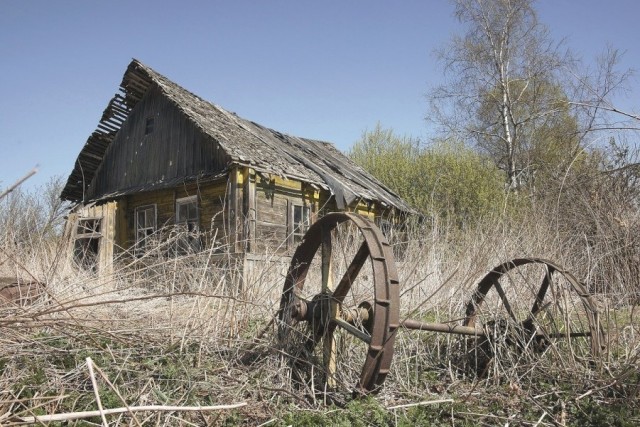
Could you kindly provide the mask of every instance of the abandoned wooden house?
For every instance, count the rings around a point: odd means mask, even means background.
[[[95,131],[91,134],[78,156],[60,198],[76,203],[67,223],[76,260],[100,272],[111,271],[115,257],[122,253],[138,257],[147,250],[163,229],[180,228],[194,236],[186,245],[193,250],[213,244],[243,261],[258,259],[265,254],[286,256],[290,254],[310,223],[325,213],[338,210],[355,211],[378,219],[413,211],[406,203],[329,143],[286,135],[242,118],[193,94],[137,60],[133,60],[126,70],[119,91],[108,104]]]

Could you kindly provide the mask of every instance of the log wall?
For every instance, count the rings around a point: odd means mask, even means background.
[[[329,212],[338,211],[334,199],[328,191],[301,182],[263,174],[247,167],[233,167],[226,178],[189,183],[174,188],[134,193],[100,205],[82,209],[74,214],[76,223],[82,217],[101,217],[102,223],[98,255],[98,270],[102,272],[111,271],[115,253],[133,249],[136,241],[136,209],[151,205],[155,206],[157,230],[174,225],[176,220],[176,201],[184,197],[197,196],[199,223],[199,231],[203,233],[203,243],[208,246],[215,242],[215,247],[222,251],[234,254],[251,254],[252,269],[258,271],[257,265],[263,261],[269,263],[292,254],[299,242],[293,235],[294,221],[293,214],[295,205],[309,207],[310,224]],[[349,210],[374,218],[383,210],[376,204],[360,202],[353,205]]]
[[[224,224],[224,207],[226,203],[227,187],[227,182],[220,180],[215,182],[193,183],[176,188],[136,194],[127,196],[125,214],[123,220],[126,224],[126,234],[120,244],[124,249],[131,249],[136,242],[135,216],[136,208],[152,205],[156,205],[156,222],[158,229],[160,229],[174,225],[176,217],[176,200],[196,195],[198,204],[199,220],[199,230],[205,234],[206,238],[212,238],[214,234],[220,245],[226,245],[227,237]],[[212,243],[206,240],[206,244]]]

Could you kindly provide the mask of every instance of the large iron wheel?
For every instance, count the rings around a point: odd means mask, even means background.
[[[399,288],[396,268],[391,247],[381,232],[370,219],[351,213],[329,213],[311,226],[294,254],[285,282],[278,314],[278,336],[282,351],[290,362],[292,383],[304,392],[336,394],[343,392],[366,394],[378,391],[382,385],[391,365],[395,335],[399,324]]]
[[[511,367],[516,366],[530,372],[543,355],[552,359],[552,363],[541,365],[547,368],[575,369],[579,367],[593,367],[604,349],[605,339],[596,302],[579,281],[562,267],[547,260],[536,258],[522,258],[501,264],[488,273],[479,283],[471,299],[466,306],[464,325],[483,329],[484,336],[476,339],[476,345],[473,349],[475,368],[480,372],[486,372],[491,361],[496,362],[493,366],[500,363],[500,358],[509,359]]]

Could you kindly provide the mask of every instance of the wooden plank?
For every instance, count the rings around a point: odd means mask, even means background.
[[[272,205],[258,201],[256,208],[256,220],[266,223],[286,225],[287,221],[287,217],[288,199],[282,199]]]
[[[255,172],[248,168],[244,168],[243,185],[243,203],[244,225],[244,239],[246,243],[246,252],[251,253],[255,246],[256,220],[257,220],[255,190]]]
[[[284,254],[287,252],[287,233],[286,226],[279,225],[263,224],[257,221],[256,228],[255,253]]]
[[[237,239],[237,169],[233,168],[230,173],[228,183],[228,196],[226,205],[227,209],[227,234],[228,242],[235,251]]]

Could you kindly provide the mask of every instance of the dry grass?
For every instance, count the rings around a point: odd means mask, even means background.
[[[110,425],[212,425],[257,424],[283,425],[289,413],[313,415],[330,401],[342,406],[351,400],[348,394],[320,394],[292,373],[291,355],[302,356],[277,340],[277,324],[271,322],[277,309],[284,280],[283,265],[276,259],[251,272],[241,287],[233,282],[238,272],[218,260],[223,248],[208,248],[196,254],[173,257],[148,255],[133,262],[122,259],[115,274],[106,278],[79,271],[62,258],[64,242],[40,241],[26,249],[6,246],[0,251],[1,275],[29,276],[46,283],[47,299],[25,307],[6,305],[0,307],[0,425],[22,425],[21,417],[98,410],[98,401],[104,409],[155,405],[191,407],[248,403],[242,408],[222,410],[126,412],[105,416]],[[478,351],[472,340],[445,334],[403,331],[397,336],[393,369],[375,403],[381,407],[396,407],[385,422],[390,425],[415,412],[402,405],[428,400],[451,399],[455,404],[438,404],[437,417],[450,425],[503,424],[508,421],[525,425],[549,425],[578,422],[581,412],[602,402],[623,401],[632,407],[637,421],[640,393],[638,369],[640,350],[640,325],[637,295],[638,279],[618,269],[607,277],[612,286],[597,295],[607,333],[608,349],[594,364],[584,363],[584,347],[555,347],[534,358],[530,353],[494,348],[496,356],[480,374],[471,368],[470,357]],[[460,319],[480,277],[503,261],[524,256],[538,256],[558,261],[584,281],[596,275],[595,269],[607,260],[606,254],[582,255],[575,243],[552,233],[541,222],[532,222],[526,227],[490,222],[464,233],[434,224],[414,231],[404,242],[397,241],[401,290],[401,316],[439,322]],[[352,385],[362,365],[363,344],[341,342],[343,382]],[[533,291],[524,285],[509,288],[509,299],[530,307]],[[338,245],[336,274],[353,253],[355,243],[349,240]],[[364,278],[352,294],[371,292],[366,269],[358,276]],[[70,421],[71,425],[101,425],[101,415],[82,421]],[[315,370],[311,377],[320,380],[322,366],[303,361],[307,369]],[[499,307],[489,310],[495,320],[506,317]],[[315,276],[308,279],[310,296],[318,280]],[[88,359],[97,367],[92,376]]]

